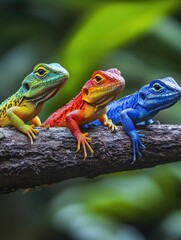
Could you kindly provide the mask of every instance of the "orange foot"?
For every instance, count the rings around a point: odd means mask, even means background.
[[[110,129],[111,129],[112,132],[116,132],[118,130],[117,126],[113,124],[111,119],[108,119],[104,124],[104,126],[106,126]]]
[[[84,159],[88,158],[87,157],[87,153],[86,148],[87,147],[91,153],[92,156],[94,152],[93,150],[89,144],[88,142],[91,142],[91,138],[88,137],[88,133],[80,133],[82,134],[78,136],[77,141],[78,141],[77,148],[77,153],[80,149],[81,144],[83,146],[84,154]]]

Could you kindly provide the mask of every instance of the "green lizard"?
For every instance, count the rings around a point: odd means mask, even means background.
[[[69,77],[69,72],[57,63],[46,64],[42,63],[35,66],[32,73],[25,77],[23,81],[21,86],[17,92],[0,104],[0,127],[10,126],[14,126],[20,131],[28,136],[32,145],[37,136],[34,135],[38,133],[38,131],[35,127],[41,126],[41,122],[37,115],[41,112],[44,102],[54,96],[64,84]],[[29,120],[32,125],[26,125]]]

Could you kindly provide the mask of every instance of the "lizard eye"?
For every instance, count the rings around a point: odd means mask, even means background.
[[[163,88],[157,83],[156,82],[153,86],[153,89],[157,92],[158,92]]]
[[[46,72],[46,70],[42,68],[40,68],[37,70],[37,74],[41,77],[45,76]]]
[[[96,82],[99,83],[101,82],[102,78],[100,75],[97,75],[94,77]]]

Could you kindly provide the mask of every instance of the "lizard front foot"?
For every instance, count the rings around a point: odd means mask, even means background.
[[[145,147],[140,138],[140,137],[144,137],[144,135],[139,133],[139,131],[133,131],[129,133],[129,135],[131,138],[133,146],[133,159],[132,164],[136,161],[137,157],[136,158],[137,154],[139,159],[140,157],[141,159],[142,155],[141,151],[144,149],[145,149]]]
[[[114,124],[113,123],[111,119],[108,119],[104,124],[104,126],[109,127],[107,128],[111,129],[112,132],[116,132],[118,129],[116,125]]]
[[[39,131],[37,129],[36,130],[34,125],[28,125],[24,124],[19,130],[22,132],[27,135],[30,140],[31,144],[32,145],[36,138],[36,137],[35,133],[36,135]]]
[[[77,147],[77,153],[80,149],[81,144],[83,146],[84,154],[84,159],[88,158],[87,157],[87,153],[86,148],[87,147],[91,153],[92,156],[94,152],[93,150],[89,144],[88,142],[91,142],[91,138],[88,137],[88,133],[80,133],[82,134],[78,136],[77,139],[78,142]]]

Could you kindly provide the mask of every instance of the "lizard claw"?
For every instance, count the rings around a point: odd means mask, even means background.
[[[137,159],[136,155],[138,155],[138,159],[140,159],[142,156],[142,152],[141,154],[140,148],[145,149],[145,147],[143,143],[142,143],[140,139],[138,141],[134,141],[133,144],[133,160],[131,164],[133,164],[136,160]]]
[[[132,131],[134,132],[130,133],[131,141],[132,139],[133,149],[133,158],[132,165],[136,160],[138,155],[138,159],[140,159],[142,156],[141,150],[145,149],[145,147],[140,138],[141,137],[143,136],[141,135],[145,136],[142,134],[140,134],[136,131]]]
[[[35,133],[36,135],[39,131],[37,129],[36,130],[34,125],[28,125],[24,124],[21,128],[20,130],[25,134],[27,135],[30,140],[32,146],[34,141],[35,141],[36,137]]]
[[[50,125],[46,125],[42,124],[41,125],[40,127],[42,127],[46,129],[49,129],[50,127]]]
[[[146,136],[143,134],[139,134],[139,136],[144,138]]]
[[[158,120],[156,120],[150,119],[146,121],[146,125],[154,125],[152,124],[160,125],[160,121]]]
[[[77,149],[77,153],[80,149],[81,144],[83,146],[84,154],[84,159],[88,158],[87,157],[87,152],[86,147],[88,148],[91,153],[92,156],[94,152],[93,150],[89,144],[88,142],[91,142],[91,138],[88,137],[88,133],[84,133],[84,135],[82,132],[81,136],[78,137],[77,142],[78,140]]]
[[[160,121],[158,120],[154,120],[154,124],[160,125]]]
[[[143,134],[141,134],[141,130],[137,130],[137,132],[139,136],[144,138],[146,136]]]
[[[103,125],[109,128],[110,130],[111,128],[111,132],[116,132],[118,130],[117,126],[113,123],[111,119],[107,119],[109,120]]]

